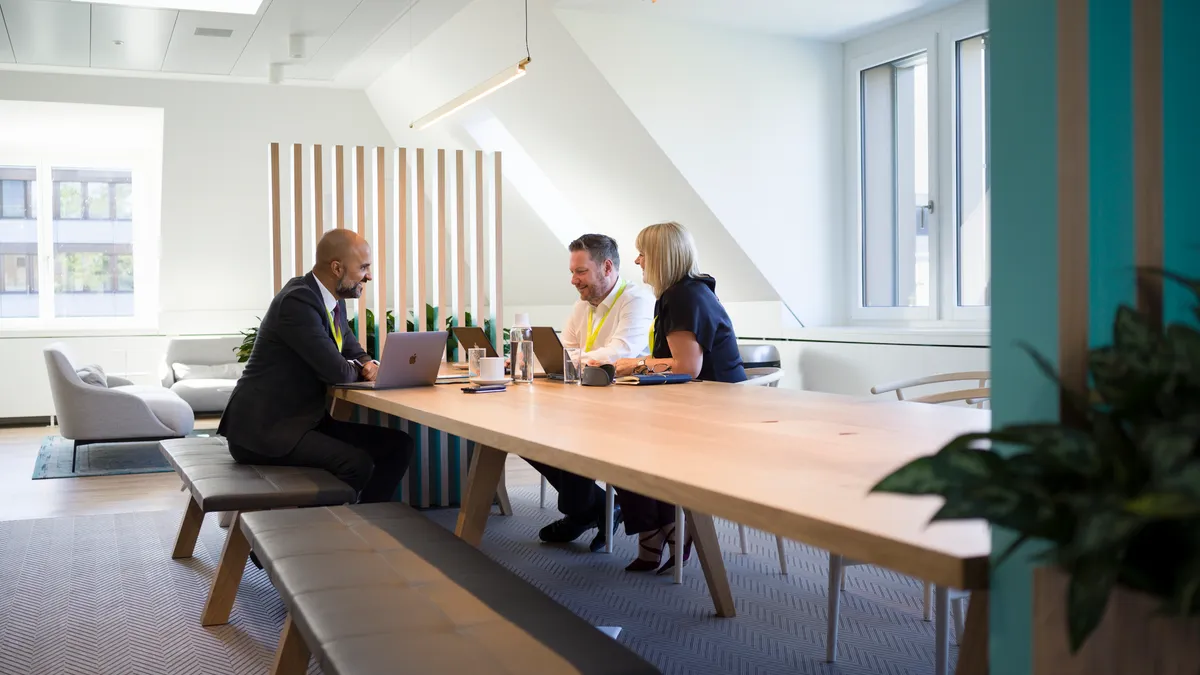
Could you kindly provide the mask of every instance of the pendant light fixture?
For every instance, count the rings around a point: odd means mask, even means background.
[[[525,0],[525,36],[526,56],[513,66],[508,67],[481,83],[463,93],[422,117],[412,122],[409,127],[418,130],[425,129],[433,124],[525,75],[527,66],[531,61],[529,50],[528,33],[528,0]]]

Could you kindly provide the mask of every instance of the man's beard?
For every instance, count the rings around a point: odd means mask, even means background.
[[[345,274],[338,279],[335,289],[336,295],[342,299],[355,299],[359,297],[360,293],[360,285],[356,283],[352,284],[347,284]]]

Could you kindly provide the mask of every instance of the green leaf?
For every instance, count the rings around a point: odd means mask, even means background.
[[[1067,601],[1069,642],[1072,654],[1076,653],[1099,624],[1103,618],[1108,599],[1119,577],[1120,558],[1112,555],[1099,555],[1081,559],[1069,570],[1070,576]]]
[[[1161,342],[1162,333],[1160,327],[1154,324],[1148,316],[1131,307],[1123,305],[1117,309],[1113,330],[1114,347],[1119,351],[1127,354],[1148,357],[1157,352]]]
[[[918,458],[899,468],[873,486],[869,492],[882,492],[915,495],[942,494],[950,484],[944,476],[939,474],[937,461],[934,456]]]
[[[1014,491],[998,485],[983,485],[967,491],[951,491],[941,509],[932,517],[932,521],[979,518],[1000,524],[1009,525],[1012,520],[1011,516],[1022,504],[1021,496]],[[1018,531],[1026,532],[1028,527],[1017,527]]]
[[[1185,494],[1166,492],[1144,494],[1126,502],[1125,507],[1126,511],[1139,517],[1158,520],[1181,519],[1200,517],[1200,500]]]
[[[1051,459],[1061,467],[1085,476],[1094,477],[1103,471],[1104,463],[1094,439],[1084,431],[1052,423],[1034,423],[1036,424],[1008,425],[997,432],[1006,438],[1020,439],[1021,444],[1029,446],[1040,459]]]
[[[1075,536],[1070,545],[1070,555],[1074,557],[1095,555],[1126,542],[1144,525],[1145,521],[1140,515],[1113,510],[1095,510],[1080,514]]]
[[[1150,425],[1138,444],[1144,456],[1148,459],[1152,474],[1156,476],[1166,476],[1178,470],[1184,462],[1192,456],[1197,444],[1197,433],[1195,429],[1179,424],[1168,422]]]
[[[1158,482],[1158,489],[1162,491],[1173,492],[1188,496],[1194,500],[1200,500],[1200,461],[1194,460]]]

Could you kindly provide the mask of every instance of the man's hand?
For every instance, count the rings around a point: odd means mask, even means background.
[[[375,381],[378,373],[378,364],[374,362],[368,362],[361,367],[361,376],[364,381]]]

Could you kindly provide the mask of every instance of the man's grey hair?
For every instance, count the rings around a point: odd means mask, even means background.
[[[618,247],[616,241],[607,235],[599,234],[585,234],[571,242],[568,247],[570,252],[586,251],[591,259],[598,264],[602,264],[606,260],[611,260],[615,269],[620,269],[620,260]]]

